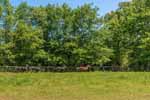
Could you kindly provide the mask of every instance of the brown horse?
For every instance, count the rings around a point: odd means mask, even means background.
[[[91,66],[89,65],[81,65],[81,66],[76,68],[77,71],[80,72],[89,72],[91,68]]]

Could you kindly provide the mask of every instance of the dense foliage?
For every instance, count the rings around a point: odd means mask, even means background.
[[[150,5],[150,0],[135,0],[128,2],[121,2],[118,9],[101,17],[98,14],[98,8],[94,7],[90,4],[86,4],[80,7],[74,8],[70,8],[67,4],[59,5],[53,5],[49,4],[46,6],[33,7],[29,6],[26,2],[21,3],[18,7],[14,7],[10,4],[9,0],[4,0],[0,8],[0,13],[2,25],[0,29],[0,66],[27,66],[25,65],[33,66],[63,66],[74,67],[78,66],[82,64],[98,65],[107,65],[123,69],[144,70],[150,70]]]
[[[119,9],[106,15],[104,18],[105,32],[108,32],[111,36],[111,38],[108,38],[107,43],[108,46],[114,50],[114,55],[111,62],[114,66],[118,66],[124,68],[126,67],[135,70],[150,70],[150,45],[148,45],[150,41],[150,0],[133,0],[130,2],[123,2],[119,4]]]

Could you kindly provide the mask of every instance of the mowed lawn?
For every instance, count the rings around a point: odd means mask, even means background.
[[[150,73],[138,72],[134,73],[134,72],[103,72],[91,72],[89,73],[0,73],[0,100],[150,100]]]

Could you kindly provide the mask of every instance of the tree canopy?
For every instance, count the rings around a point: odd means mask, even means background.
[[[8,0],[0,6],[0,14],[1,20],[3,24],[0,29],[0,66],[24,66],[28,65],[33,66],[70,66],[74,67],[78,66],[82,64],[87,64],[95,66],[104,65],[108,65],[119,68],[123,69],[140,70],[150,70],[150,5],[150,0],[133,0],[129,2],[120,2],[118,10],[107,13],[105,16],[100,17],[98,14],[99,9],[90,4],[86,4],[82,6],[73,9],[66,4],[60,5],[51,5],[34,7],[30,6],[25,2],[21,3],[18,7],[13,7]]]

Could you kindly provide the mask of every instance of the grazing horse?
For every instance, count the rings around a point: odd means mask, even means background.
[[[81,65],[81,66],[76,68],[77,71],[82,72],[89,72],[91,68],[91,66],[89,65]]]

